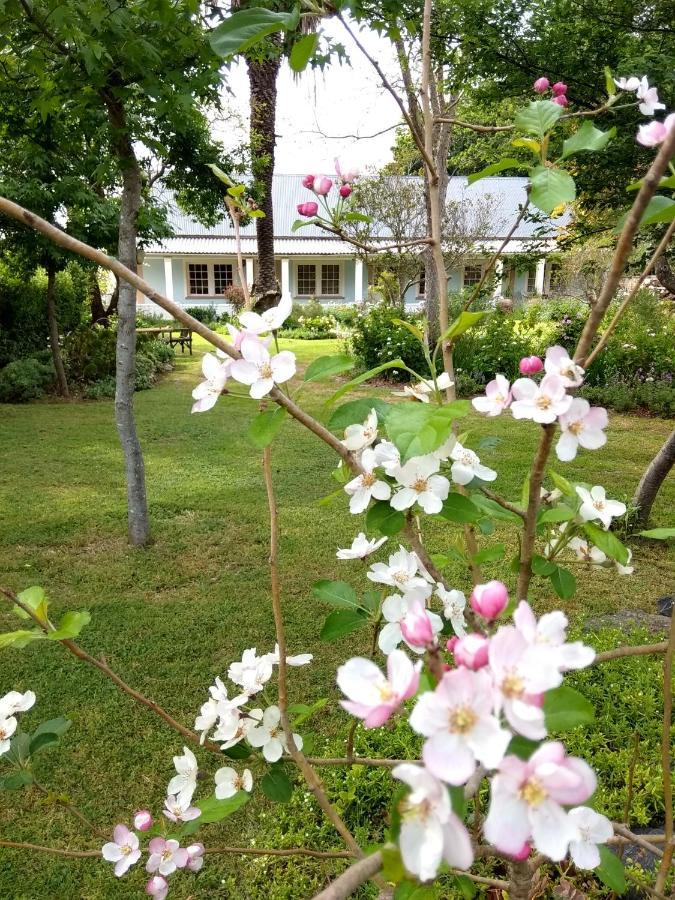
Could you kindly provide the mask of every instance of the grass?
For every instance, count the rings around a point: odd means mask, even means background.
[[[87,607],[93,616],[80,641],[91,653],[100,654],[133,685],[155,699],[182,721],[191,724],[210,684],[247,645],[271,650],[275,639],[268,594],[267,551],[268,526],[259,455],[244,438],[255,406],[248,400],[228,397],[207,415],[189,416],[190,391],[199,378],[200,352],[192,358],[179,356],[175,371],[151,391],[136,394],[136,416],[144,452],[154,544],[141,552],[127,547],[124,481],[111,401],[3,406],[0,425],[3,461],[0,471],[0,583],[18,590],[39,583],[49,592],[54,612]],[[55,646],[39,644],[21,651],[3,650],[0,672],[0,695],[11,689],[35,689],[39,703],[24,719],[28,729],[53,716],[67,715],[74,723],[58,749],[43,753],[37,766],[39,780],[51,791],[69,796],[105,831],[143,806],[158,811],[183,740],[117,691],[114,686]],[[326,610],[312,598],[311,585],[318,578],[345,577],[364,582],[362,567],[335,561],[335,547],[347,545],[363,522],[350,516],[343,501],[321,506],[316,501],[336,488],[328,474],[335,460],[331,452],[294,422],[287,422],[273,448],[281,532],[281,577],[290,651],[315,651],[314,664],[292,673],[292,700],[335,699],[334,674],[337,663],[367,647],[365,634],[322,646],[317,639]],[[0,850],[0,896],[21,900],[48,898],[124,898],[137,896],[145,874],[139,870],[117,882],[109,865]],[[605,451],[583,454],[563,471],[576,479],[605,484],[611,497],[627,498],[672,426],[665,421],[614,415]],[[654,611],[654,601],[666,591],[672,571],[664,547],[633,541],[636,572],[629,580],[601,570],[591,573],[582,592],[566,606],[575,617],[628,606]],[[2,794],[0,832],[4,838],[79,848],[101,845],[57,805],[31,791]],[[470,418],[471,442],[492,434],[503,440],[483,461],[499,470],[498,488],[506,497],[518,498],[537,432],[530,423]],[[198,880],[176,877],[170,890],[173,898],[245,896],[226,892],[221,879],[237,869],[238,859],[210,858]],[[223,826],[215,826],[213,840],[246,843],[255,836],[258,801]],[[336,349],[336,341],[285,342],[304,364]],[[672,524],[673,483],[665,485],[652,513],[656,524]],[[331,738],[343,733],[346,720],[332,702],[320,726]],[[428,533],[431,548],[441,551],[458,532],[436,522]],[[303,403],[316,415],[333,384],[309,389]],[[536,581],[531,596],[540,610],[556,603],[546,582]],[[504,563],[485,566],[486,576],[512,578]],[[449,569],[452,585],[468,588],[466,572]],[[0,630],[16,628],[16,618],[0,611]],[[211,775],[218,761],[202,752],[203,770]],[[507,532],[495,536],[516,547]]]

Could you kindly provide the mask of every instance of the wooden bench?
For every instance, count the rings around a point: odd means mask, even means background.
[[[148,334],[166,340],[172,348],[180,344],[182,354],[187,346],[191,356],[192,354],[192,331],[188,328],[151,327],[145,328],[138,328],[136,333],[143,334]]]

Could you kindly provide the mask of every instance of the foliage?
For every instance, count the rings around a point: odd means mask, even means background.
[[[336,331],[337,323],[335,319],[332,315],[311,316],[302,315],[297,318],[297,326],[292,329],[288,329],[288,335],[298,339],[314,340],[336,337]]]
[[[672,379],[668,380],[640,383],[619,383],[596,386],[582,387],[579,394],[593,405],[600,405],[621,412],[644,409],[653,415],[665,418],[675,418],[675,388]]]
[[[111,381],[114,385],[116,362],[116,332],[114,327],[106,328],[99,326],[84,326],[71,333],[65,343],[65,355],[69,376],[73,382],[84,386],[90,385],[83,394],[88,398],[95,399],[111,396]],[[152,386],[158,373],[169,370],[175,355],[173,350],[166,341],[143,335],[137,337],[136,390],[143,390]]]
[[[18,403],[41,398],[54,382],[54,370],[51,362],[42,362],[35,358],[29,357],[11,362],[0,370],[0,403]]]
[[[226,288],[223,294],[224,299],[234,307],[235,311],[238,311],[242,309],[245,303],[245,298],[244,291],[237,285],[231,285]]]
[[[112,399],[115,395],[116,382],[114,376],[104,376],[103,378],[85,385],[82,393],[83,397],[88,400],[95,400]]]
[[[204,306],[196,306],[186,307],[185,311],[191,316],[201,323],[209,325],[218,324],[220,321],[220,316],[214,304],[209,304]]]
[[[362,311],[356,320],[350,342],[353,352],[363,369],[370,369],[390,360],[400,358],[411,368],[417,371],[424,371],[426,363],[420,344],[413,334],[403,325],[397,324],[397,321],[416,321],[416,317],[410,317],[399,309],[381,305],[376,305]],[[393,369],[385,375],[397,381],[409,381],[409,373],[403,370]]]

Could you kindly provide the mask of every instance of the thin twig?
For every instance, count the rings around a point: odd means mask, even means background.
[[[521,508],[500,496],[500,495],[485,486],[481,486],[481,491],[485,496],[492,500],[505,509],[512,512],[524,520],[526,519],[526,512]]]
[[[382,867],[383,859],[379,851],[358,861],[332,882],[323,890],[314,896],[313,900],[344,900],[352,894],[357,888],[375,875]]]
[[[664,856],[664,852],[653,844],[643,836],[635,834],[631,830],[621,823],[613,822],[612,825],[615,833],[625,838],[632,843],[637,845],[660,858]]]
[[[675,648],[675,625],[671,617],[669,640],[664,660],[663,675],[664,679],[663,688],[664,695],[662,737],[662,758],[663,792],[665,812],[665,825],[664,830],[666,838],[662,862],[655,883],[655,890],[662,892],[664,888],[667,875],[672,861],[675,848],[675,841],[673,831],[673,802],[670,743],[670,733],[672,725],[672,704],[673,655]]]
[[[321,859],[354,859],[354,853],[345,850],[339,851],[318,851],[303,847],[297,848],[288,848],[284,849],[226,846],[224,847],[205,848],[205,854],[212,855],[224,854],[281,857],[292,857],[297,856]]]
[[[528,502],[522,542],[517,590],[517,600],[528,600],[528,591],[532,573],[531,566],[536,534],[536,522],[539,506],[541,501],[540,492],[545,467],[551,448],[555,431],[555,424],[542,425],[542,432],[538,449],[530,473]]]
[[[590,665],[601,663],[624,657],[637,656],[659,653],[664,653],[668,648],[668,642],[665,641],[657,644],[620,647],[597,654]]]
[[[31,843],[17,842],[2,839],[0,842],[0,847],[15,849],[27,850],[74,858],[101,858],[101,850],[73,850],[44,846]]]
[[[46,796],[57,805],[59,805],[76,818],[90,830],[107,840],[107,834],[95,824],[69,800],[55,794],[33,779],[32,785],[37,791]]]

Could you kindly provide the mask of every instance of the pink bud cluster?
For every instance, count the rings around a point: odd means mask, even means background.
[[[352,185],[359,175],[358,170],[342,169],[339,160],[335,159],[336,180],[335,184],[342,199],[347,199],[352,193],[353,189]],[[333,181],[324,175],[307,174],[302,179],[302,185],[313,192],[317,197],[326,198],[333,186]],[[307,201],[297,205],[298,214],[309,219],[317,215],[319,207],[317,201]]]
[[[551,101],[562,107],[568,106],[567,91],[567,85],[560,81],[552,85],[547,77],[540,77],[534,82],[533,87],[534,91],[542,95],[551,90],[552,94]]]

